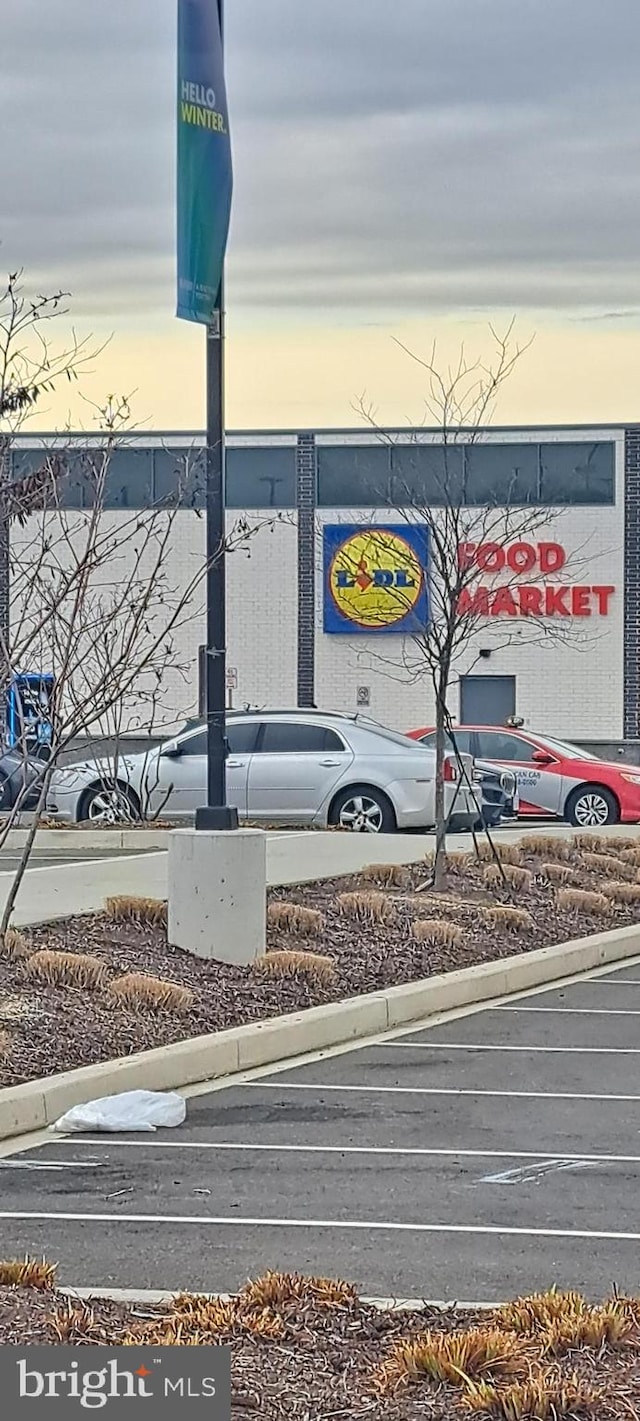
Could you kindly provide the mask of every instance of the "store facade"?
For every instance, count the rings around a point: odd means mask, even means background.
[[[476,443],[460,436],[444,449],[441,433],[426,430],[261,432],[229,435],[227,485],[230,526],[240,514],[261,525],[246,552],[228,558],[228,661],[231,699],[236,706],[321,705],[352,712],[359,709],[401,730],[433,721],[433,696],[419,648],[433,607],[430,527],[453,492],[463,514],[457,557],[474,572],[465,591],[475,624],[456,661],[448,705],[454,718],[491,720],[515,714],[532,730],[610,748],[640,737],[640,426],[488,429]],[[109,474],[104,518],[129,518],[130,510],[167,499],[188,470],[174,527],[173,572],[184,579],[204,552],[202,435],[134,435],[114,457]],[[187,685],[181,677],[167,687],[167,704],[177,723],[199,709],[199,650],[204,639],[203,609],[195,604],[184,650],[192,671]],[[85,506],[82,459],[87,437],[74,436],[61,500],[68,510]],[[37,466],[45,440],[20,438],[13,455],[16,472]],[[496,515],[484,521],[479,510],[490,507]]]

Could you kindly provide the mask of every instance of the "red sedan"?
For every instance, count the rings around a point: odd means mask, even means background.
[[[454,728],[458,749],[477,758],[511,769],[516,775],[520,799],[519,814],[525,816],[551,816],[564,819],[580,827],[596,827],[617,822],[632,823],[640,822],[640,767],[602,760],[571,744],[525,731],[495,726],[465,726]],[[408,731],[410,737],[430,745],[435,744],[435,731],[432,727]]]

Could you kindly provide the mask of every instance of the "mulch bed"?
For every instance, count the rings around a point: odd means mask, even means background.
[[[352,1296],[328,1305],[304,1279],[302,1291],[247,1310],[249,1304],[235,1303],[225,1323],[215,1302],[208,1313],[198,1312],[201,1299],[175,1305],[179,1309],[120,1306],[97,1299],[88,1304],[53,1291],[0,1288],[0,1343],[24,1346],[39,1344],[116,1345],[125,1339],[154,1342],[186,1339],[162,1331],[179,1317],[188,1334],[203,1344],[230,1343],[232,1350],[232,1418],[259,1416],[265,1421],[334,1421],[338,1418],[364,1418],[373,1421],[449,1421],[473,1414],[465,1408],[466,1376],[441,1383],[424,1375],[381,1386],[375,1377],[400,1341],[414,1341],[426,1332],[451,1335],[473,1328],[491,1329],[496,1325],[490,1314],[475,1315],[426,1308],[418,1312],[379,1312]],[[635,1299],[633,1319],[615,1345],[574,1346],[550,1362],[537,1338],[517,1338],[519,1378],[538,1377],[549,1394],[550,1409],[521,1410],[481,1409],[472,1412],[481,1420],[494,1416],[562,1421],[632,1421],[640,1415],[640,1333]],[[558,1404],[559,1387],[576,1381],[592,1390],[591,1400],[580,1407],[563,1407]],[[487,1370],[484,1377],[496,1385],[499,1398],[515,1380]]]
[[[393,922],[361,923],[341,914],[336,897],[346,891],[375,889],[357,877],[270,892],[270,903],[289,901],[320,911],[324,925],[318,936],[302,938],[279,928],[269,927],[269,950],[310,950],[331,959],[336,971],[332,981],[317,983],[302,976],[267,978],[252,968],[201,960],[168,946],[166,928],[113,922],[104,915],[74,918],[62,924],[44,925],[24,931],[33,950],[54,949],[92,954],[106,966],[110,979],[128,972],[143,972],[193,989],[196,1003],[186,1012],[144,1011],[109,1005],[104,992],[40,985],[26,980],[23,962],[0,959],[0,1029],[3,1039],[0,1085],[13,1084],[244,1024],[529,951],[602,930],[636,922],[640,916],[640,906],[612,905],[608,918],[559,907],[554,886],[541,871],[545,856],[525,849],[520,861],[535,874],[528,889],[489,891],[484,881],[485,864],[468,858],[454,859],[445,895],[415,892],[428,878],[424,864],[412,867],[407,885],[385,890],[393,904]],[[410,931],[414,920],[444,918],[462,929],[462,940],[455,946],[417,942]],[[480,910],[498,902],[529,911],[533,925],[522,933],[482,923]],[[590,869],[577,849],[569,866],[573,886],[596,891],[609,881]]]

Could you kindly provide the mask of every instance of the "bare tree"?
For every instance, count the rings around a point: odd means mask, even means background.
[[[146,807],[127,783],[117,739],[125,725],[148,729],[161,721],[168,683],[185,685],[192,668],[182,646],[187,627],[203,610],[207,557],[194,552],[190,561],[176,557],[177,519],[197,520],[196,512],[185,508],[179,487],[169,503],[123,512],[117,520],[105,514],[105,492],[112,456],[125,436],[129,415],[127,402],[115,400],[101,414],[102,435],[86,452],[83,470],[87,507],[69,512],[58,498],[60,479],[51,477],[43,508],[30,514],[12,551],[11,638],[3,648],[8,664],[38,672],[43,665],[52,671],[55,686],[50,757],[43,772],[36,811],[0,922],[0,935],[7,929],[45,805],[52,775],[65,751],[78,735],[116,735],[116,753],[100,768],[106,788],[129,802],[132,818],[141,817]],[[251,523],[239,516],[214,556],[247,550],[259,530],[276,522],[278,514]],[[19,803],[0,829],[0,847],[21,807]],[[64,451],[56,455],[64,467]]]
[[[88,338],[81,339],[72,331],[70,339],[54,347],[48,335],[53,322],[65,323],[68,313],[68,293],[60,290],[48,295],[28,293],[22,270],[9,274],[0,295],[0,633],[6,645],[10,636],[10,531],[13,520],[21,521],[31,511],[40,507],[60,469],[55,461],[22,477],[15,477],[12,462],[12,438],[34,411],[44,395],[50,394],[63,382],[71,384],[87,371],[99,351]],[[6,661],[0,672],[0,692],[4,691],[12,672]]]
[[[430,464],[431,493],[424,493],[424,480],[412,479],[410,467],[392,479],[391,506],[404,518],[427,526],[429,539],[429,620],[404,639],[400,674],[411,681],[429,677],[435,701],[436,803],[436,844],[433,879],[436,892],[446,888],[446,831],[444,766],[451,726],[448,698],[452,678],[461,658],[468,664],[478,629],[491,609],[507,613],[506,620],[492,621],[495,648],[534,639],[565,639],[572,634],[570,624],[547,621],[545,600],[540,587],[545,572],[530,568],[530,542],[553,517],[549,509],[527,502],[515,469],[507,486],[488,494],[480,507],[465,498],[464,467],[470,460],[469,451],[485,436],[498,396],[527,349],[516,343],[513,322],[502,337],[490,328],[495,351],[491,362],[469,361],[463,348],[456,366],[442,371],[438,366],[436,349],[424,360],[401,346],[423,368],[427,382],[424,423],[439,429]],[[363,400],[358,403],[359,412],[386,442],[392,437],[378,428],[373,411]],[[392,592],[407,613],[412,604],[400,587]],[[505,563],[504,548],[509,543],[516,549],[511,566]],[[527,571],[528,600],[521,597],[522,572]],[[384,662],[398,675],[398,664],[376,654],[376,660]],[[556,573],[561,580],[569,574],[568,563]],[[412,437],[416,447],[425,443],[419,434]],[[572,571],[581,557],[579,552],[571,558]]]

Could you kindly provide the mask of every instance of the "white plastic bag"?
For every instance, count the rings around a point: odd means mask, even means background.
[[[136,1090],[100,1099],[74,1107],[51,1127],[53,1131],[66,1134],[89,1132],[117,1133],[122,1132],[155,1132],[157,1128],[177,1127],[183,1123],[186,1117],[186,1101],[178,1093]]]

